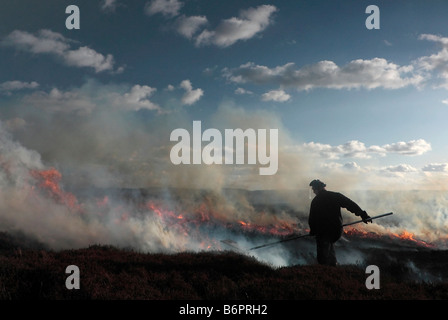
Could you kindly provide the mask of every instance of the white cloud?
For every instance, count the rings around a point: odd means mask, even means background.
[[[408,142],[400,142],[378,146],[375,145],[368,147],[362,142],[355,140],[353,140],[341,145],[333,146],[326,144],[311,142],[303,144],[303,147],[306,151],[314,153],[324,158],[330,159],[351,158],[358,158],[363,159],[371,158],[372,155],[384,156],[388,154],[396,154],[412,156],[421,155],[431,150],[431,145],[423,139],[419,139],[417,140],[412,140]]]
[[[37,34],[33,34],[23,31],[16,30],[10,33],[1,43],[6,46],[10,46],[20,50],[36,54],[50,54],[60,59],[65,64],[69,66],[80,67],[89,67],[94,68],[96,73],[107,71],[114,71],[114,57],[110,54],[105,56],[86,46],[82,46],[76,49],[71,49],[72,44],[76,42],[63,36],[64,35],[45,29],[37,32]],[[116,71],[122,71],[121,67]]]
[[[163,14],[165,16],[174,17],[178,15],[180,10],[184,4],[177,0],[152,0],[145,5],[145,11],[147,15],[153,15],[159,13]]]
[[[194,35],[194,34],[198,32],[199,28],[208,22],[206,17],[204,16],[192,16],[188,17],[184,15],[183,15],[177,19],[176,24],[176,29],[178,33],[189,39],[191,39]]]
[[[252,38],[267,28],[272,22],[271,16],[278,9],[274,6],[270,5],[261,5],[255,8],[250,8],[241,11],[238,17],[233,17],[223,20],[212,30],[205,29],[201,30],[208,22],[207,16],[190,16],[182,15],[175,20],[173,24],[173,29],[186,38],[194,41],[196,46],[215,45],[219,47],[228,47],[241,40],[247,40]],[[150,16],[159,13],[168,18],[173,18],[179,16],[183,3],[177,0],[153,0],[145,4],[145,13]]]
[[[361,170],[361,167],[355,162],[348,162],[350,163],[345,163],[343,166],[343,168],[348,170],[357,171]]]
[[[253,94],[253,92],[249,90],[239,87],[239,89],[238,87],[235,91],[235,94],[241,95],[248,94]]]
[[[196,37],[196,45],[215,45],[221,47],[227,47],[241,40],[246,40],[250,39],[267,28],[272,23],[271,18],[272,14],[278,9],[274,6],[270,5],[262,5],[255,8],[251,8],[241,11],[238,17],[233,17],[228,19],[222,20],[218,26],[213,30],[204,30]]]
[[[191,82],[187,79],[188,80],[183,80],[180,85],[180,87],[184,89],[186,91],[182,98],[182,103],[186,105],[191,105],[198,101],[202,96],[203,94],[203,90],[199,88],[197,89],[193,89]]]
[[[430,34],[423,34],[418,38],[421,40],[426,40],[436,42],[442,45],[442,49],[435,54],[428,56],[421,57],[417,60],[415,64],[420,68],[427,72],[435,72],[437,77],[443,79],[443,83],[438,86],[448,89],[448,38],[434,35]]]
[[[317,63],[299,68],[293,63],[288,63],[284,65],[271,68],[265,66],[257,65],[252,62],[246,63],[235,69],[223,68],[223,75],[231,81],[238,83],[270,84],[285,87],[291,87],[300,90],[309,90],[315,88],[350,89],[361,88],[372,89],[381,87],[388,89],[395,89],[404,87],[410,85],[417,85],[424,80],[420,74],[412,74],[413,66],[400,66],[381,58],[375,58],[370,60],[359,59],[350,61],[349,63],[341,67],[330,61],[321,61]]]
[[[160,110],[160,107],[156,104],[150,101],[149,98],[157,89],[144,85],[143,86],[139,85],[134,85],[129,92],[124,94],[122,99],[121,96],[119,100],[123,99],[125,103],[123,105],[126,109],[136,111],[143,109],[152,110]]]
[[[53,112],[62,112],[67,113],[74,112],[84,114],[91,113],[95,107],[95,103],[90,98],[86,96],[79,90],[61,91],[54,87],[50,92],[38,91],[24,97],[24,102],[41,109]]]
[[[66,51],[64,55],[64,59],[67,65],[71,66],[80,67],[90,67],[94,68],[97,73],[109,70],[113,70],[114,60],[112,55],[108,54],[106,57],[99,53],[94,50],[84,46],[76,50],[70,50]]]
[[[218,67],[217,65],[216,65],[212,67],[208,67],[203,70],[203,74],[208,77],[213,76]]]
[[[116,0],[103,0],[100,7],[103,12],[114,12],[116,9],[118,5],[118,1]]]
[[[384,148],[387,152],[392,153],[396,153],[404,155],[420,155],[425,153],[431,150],[431,145],[423,139],[419,139],[417,140],[412,140],[408,142],[396,142],[398,143],[384,145],[382,148]]]
[[[161,112],[161,108],[149,99],[157,90],[147,85],[135,85],[130,88],[123,85],[103,85],[93,81],[89,81],[79,88],[75,88],[65,91],[53,87],[49,92],[41,91],[37,91],[24,97],[23,101],[30,105],[50,112],[59,113],[75,113],[85,115],[90,114],[95,110],[100,108],[110,111],[136,111],[144,109]]]
[[[426,172],[448,172],[448,163],[432,163],[423,167],[422,170]]]
[[[4,93],[9,94],[13,91],[25,89],[34,89],[38,87],[39,87],[39,83],[38,83],[34,81],[30,82],[26,82],[14,80],[12,81],[7,81],[0,84],[0,92]]]
[[[262,95],[262,100],[265,101],[285,102],[289,100],[292,97],[283,90],[272,90]]]
[[[428,56],[421,57],[417,60],[420,67],[426,70],[430,70],[439,69],[441,70],[443,76],[445,76],[448,69],[446,65],[448,61],[448,38],[441,37],[427,34],[424,34],[419,37],[419,39],[433,41],[442,44],[442,50],[435,54]]]
[[[406,164],[399,164],[401,165],[394,166],[390,166],[383,169],[389,172],[402,173],[415,172],[419,171],[416,168],[410,165]]]
[[[336,146],[332,146],[328,144],[324,144],[312,142],[306,143],[303,146],[306,150],[320,155],[321,157],[331,159],[338,159],[341,157],[349,158],[347,157],[356,158],[370,158],[369,151],[365,144],[359,141],[353,140],[341,145]]]
[[[37,35],[34,35],[25,31],[15,30],[8,35],[2,42],[3,45],[9,46],[13,46],[17,48],[37,54],[43,53],[47,53],[59,55],[63,55],[64,52],[70,48],[69,40],[62,35],[46,29],[44,29],[37,32]]]
[[[337,65],[334,61],[325,60],[301,67],[292,62],[273,67],[258,65],[253,62],[248,62],[236,68],[223,68],[223,76],[234,83],[249,83],[279,86],[283,88],[295,88],[300,91],[318,88],[343,89],[356,89],[360,88],[371,89],[379,88],[390,89],[397,89],[409,86],[419,87],[432,81],[435,83],[434,87],[448,89],[448,37],[430,34],[420,34],[419,39],[433,42],[438,44],[440,48],[436,53],[418,58],[407,65],[402,66],[378,57],[371,59],[358,59],[350,61],[344,65]],[[213,38],[214,32],[205,30],[204,39]],[[448,104],[448,98],[441,103]],[[385,45],[391,45],[386,40]],[[201,43],[201,38],[196,40]]]
[[[420,40],[426,40],[436,42],[438,42],[445,46],[445,45],[448,46],[448,38],[430,34],[421,34],[419,37]]]
[[[100,112],[130,112],[142,110],[151,110],[161,114],[170,112],[169,107],[163,108],[157,102],[153,101],[155,95],[159,89],[147,85],[137,84],[132,85],[118,84],[101,84],[94,80],[89,80],[80,87],[77,87],[66,90],[55,87],[48,91],[42,90],[36,91],[24,96],[23,101],[28,105],[53,113],[73,113],[83,115],[87,115],[97,111]],[[194,88],[190,80],[186,79],[181,82],[179,86],[168,85],[162,89],[163,93],[159,98],[163,100],[168,95],[170,100],[173,99],[177,100],[176,105],[192,105],[199,101],[204,94],[203,90],[199,88]]]

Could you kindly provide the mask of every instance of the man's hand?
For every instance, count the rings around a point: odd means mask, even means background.
[[[367,213],[368,212],[364,211],[362,212],[361,212],[360,216],[364,223],[366,223],[366,224],[370,222],[371,223],[372,223],[372,219],[371,218]]]

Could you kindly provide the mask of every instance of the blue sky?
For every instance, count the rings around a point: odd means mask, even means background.
[[[191,183],[192,176],[199,187],[207,187],[213,184],[258,188],[267,187],[300,188],[317,176],[340,186],[348,182],[357,187],[385,188],[397,184],[404,188],[444,188],[448,169],[447,120],[448,116],[448,3],[444,1],[267,1],[143,0],[53,1],[10,0],[0,3],[0,120],[16,141],[40,154],[46,164],[60,168],[67,178],[94,184],[140,186],[159,184]],[[228,128],[240,127],[280,128],[280,171],[273,177],[254,177],[251,168],[172,167],[167,158],[170,144],[169,134],[174,128],[191,126],[192,120],[202,120],[205,126]],[[380,11],[380,30],[368,30],[365,25],[367,5],[376,4]],[[65,7],[74,4],[80,9],[80,30],[67,30]],[[93,171],[102,173],[101,178],[89,182]]]

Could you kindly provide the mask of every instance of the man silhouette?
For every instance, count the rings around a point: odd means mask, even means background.
[[[314,235],[316,239],[317,259],[319,264],[337,266],[337,261],[334,248],[334,243],[342,236],[342,223],[341,208],[344,208],[358,216],[360,216],[365,223],[372,222],[369,215],[354,202],[339,192],[326,191],[326,184],[319,180],[313,180],[310,184],[315,196],[311,203],[309,217],[310,235]]]

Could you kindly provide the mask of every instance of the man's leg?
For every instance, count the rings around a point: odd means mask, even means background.
[[[327,265],[336,266],[337,262],[333,243],[329,241],[326,237],[316,236],[317,254],[317,259],[319,264]]]
[[[327,264],[332,266],[336,266],[337,265],[336,252],[335,254],[334,243],[332,242],[330,242],[330,246],[329,253],[327,261]]]

